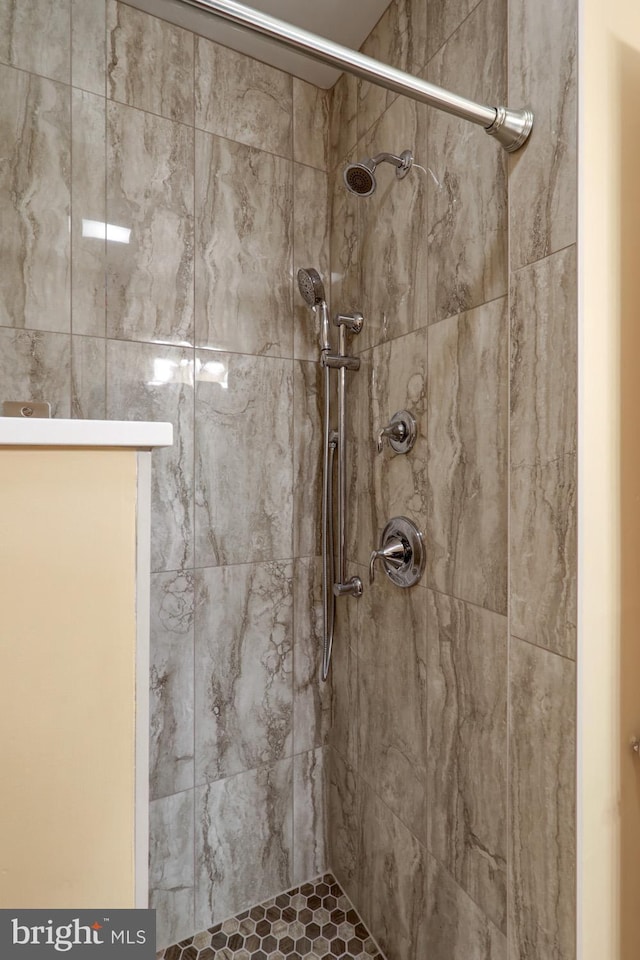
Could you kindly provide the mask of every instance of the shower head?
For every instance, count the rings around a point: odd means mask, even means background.
[[[350,192],[358,196],[367,197],[373,194],[376,188],[376,182],[374,174],[375,164],[373,160],[366,160],[361,162],[350,164],[344,170],[343,177],[345,184]]]
[[[316,307],[325,301],[325,296],[324,287],[319,273],[314,268],[298,269],[297,279],[299,290],[303,298],[310,307]]]
[[[376,189],[376,180],[374,174],[376,167],[383,162],[390,163],[396,167],[396,179],[403,179],[409,171],[413,163],[413,156],[411,150],[405,150],[399,156],[388,153],[381,153],[373,157],[357,163],[349,164],[345,169],[343,173],[344,182],[348,190],[355,195],[363,197],[370,197]]]

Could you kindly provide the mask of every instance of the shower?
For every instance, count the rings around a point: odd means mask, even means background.
[[[413,164],[413,156],[411,151],[407,149],[399,155],[383,152],[375,156],[356,163],[349,164],[343,172],[344,183],[349,191],[357,196],[368,197],[375,192],[377,184],[374,174],[377,167],[380,163],[389,163],[395,166],[397,179],[403,179],[409,172]]]
[[[323,381],[323,477],[322,500],[322,578],[323,634],[322,680],[327,680],[332,652],[335,616],[335,598],[342,596],[361,596],[363,587],[359,577],[346,578],[346,370],[359,370],[360,360],[347,354],[346,333],[358,334],[364,325],[361,313],[336,315],[333,322],[339,329],[338,353],[331,353],[329,314],[323,284],[319,273],[313,268],[301,269],[297,273],[299,291],[307,304],[320,318],[320,360],[324,370]],[[331,369],[338,369],[338,394],[337,429],[331,429]],[[338,547],[336,560],[334,522],[334,463],[337,452],[338,463],[337,504]]]

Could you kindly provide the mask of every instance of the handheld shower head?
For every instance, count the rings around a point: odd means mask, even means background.
[[[349,164],[343,172],[343,179],[347,188],[352,194],[363,197],[369,197],[374,193],[377,185],[374,173],[377,166],[383,162],[390,163],[396,167],[396,179],[403,179],[409,171],[413,163],[413,156],[410,150],[405,150],[399,156],[388,153],[381,153],[376,156],[357,163]]]
[[[325,301],[325,296],[324,287],[319,273],[314,268],[298,269],[297,279],[299,290],[303,298],[310,307],[316,307]]]
[[[320,328],[321,350],[330,351],[329,316],[322,279],[317,271],[312,268],[300,268],[297,274],[298,287],[302,297],[314,313],[320,312]]]

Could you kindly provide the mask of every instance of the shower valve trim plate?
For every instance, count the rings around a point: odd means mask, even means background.
[[[423,534],[409,518],[401,516],[390,519],[382,532],[380,548],[371,552],[369,568],[369,581],[372,585],[375,578],[375,561],[381,560],[386,575],[396,586],[407,588],[416,584],[420,579],[424,571],[426,559]]]

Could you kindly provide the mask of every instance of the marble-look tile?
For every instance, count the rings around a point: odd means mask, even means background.
[[[424,926],[425,936],[425,947],[418,957],[427,957],[431,960],[507,960],[507,938],[486,916],[478,906],[437,862],[427,853],[428,908]]]
[[[106,419],[106,341],[102,338],[75,336],[71,338],[71,417],[75,419]]]
[[[511,420],[511,461],[513,465],[544,463],[576,451],[577,413],[577,262],[575,245],[513,273],[511,288]]]
[[[325,755],[324,748],[319,748],[313,751],[297,755],[293,761],[293,865],[291,883],[295,885],[304,883],[312,878],[324,873],[327,867],[325,809]]]
[[[294,216],[293,233],[294,255],[293,260],[294,268],[293,355],[299,359],[318,361],[320,353],[320,319],[302,297],[295,281],[298,270],[312,268],[318,271],[322,279],[326,301],[330,303],[330,219],[329,177],[326,173],[298,164],[294,164]]]
[[[0,380],[1,390],[0,403],[6,400],[23,401],[30,400],[51,402],[51,416],[65,418],[70,417],[71,372],[70,367],[70,336],[41,332],[0,328]]]
[[[202,930],[290,887],[293,856],[292,837],[293,766],[291,758],[225,779],[196,789],[196,896],[195,929]]]
[[[512,467],[510,479],[510,598],[512,634],[571,658],[576,656],[577,618],[577,469],[576,455],[567,455],[547,462],[525,463]]]
[[[378,565],[375,582],[360,599],[360,630],[358,652],[358,684],[359,774],[422,843],[426,843],[427,817],[426,634],[427,592],[421,585],[410,590],[401,590],[391,583]]]
[[[326,760],[327,766],[327,813],[328,855],[332,870],[342,887],[354,903],[359,901],[358,881],[360,858],[361,784],[353,769],[347,765],[341,756],[329,747]]]
[[[508,251],[507,163],[505,152],[476,126],[437,110],[428,110],[428,175],[426,181],[428,196],[428,254],[422,266],[428,273],[428,316],[431,323],[504,295],[507,291]],[[458,90],[478,102],[499,103],[506,98],[506,0],[484,0],[429,63],[426,79],[446,89]]]
[[[323,452],[323,412],[325,371],[319,364],[295,361],[293,372],[294,378],[293,459],[294,480],[293,493],[293,548],[295,557],[315,557],[322,553],[321,518],[322,514]]]
[[[293,79],[290,75],[238,52],[199,37],[196,39],[195,94],[195,123],[197,127],[210,133],[285,157],[291,157],[292,145]]]
[[[351,74],[343,73],[332,89],[329,123],[329,170],[356,146],[358,136],[357,123],[358,101],[358,79]]]
[[[377,190],[370,198],[356,198],[360,206],[360,259],[362,304],[360,308],[365,315],[366,323],[358,339],[359,350],[396,337],[426,325],[427,281],[427,194],[425,174],[415,166],[404,179],[398,181],[393,165],[383,164],[376,169]],[[427,107],[400,96],[367,135],[361,145],[363,156],[371,156],[381,152],[399,153],[411,148],[417,163],[425,163]]]
[[[344,598],[336,603],[335,625],[330,672],[332,721],[329,733],[329,742],[351,768],[356,769],[358,764],[358,661],[357,652],[361,600],[356,601],[352,598]],[[364,583],[366,572],[364,568],[358,568],[354,565],[347,565],[347,576],[359,575]]]
[[[72,208],[71,313],[72,332],[76,334],[104,337],[106,328],[106,240],[104,233],[106,218],[106,199],[105,188],[106,166],[105,139],[106,105],[104,98],[74,88],[71,93],[72,113],[72,177],[71,186]],[[91,235],[102,231],[102,236]]]
[[[197,351],[196,427],[196,564],[203,567],[292,557],[292,490],[293,478],[291,413],[293,397],[292,361]]]
[[[193,124],[194,110],[194,35],[188,31],[115,0],[107,0],[107,36],[108,52],[107,75],[107,94],[109,98],[167,118],[189,124]]]
[[[70,199],[70,108],[68,87],[0,65],[0,140],[3,156],[0,166],[0,261],[0,325],[59,332],[70,332],[70,250],[69,227]],[[7,15],[15,11],[17,4],[4,4],[0,8]]]
[[[423,960],[424,954],[418,953],[419,944],[423,941],[426,904],[426,850],[374,792],[364,788],[360,828],[359,897],[357,901],[361,915],[389,960]]]
[[[193,352],[174,347],[119,341],[107,341],[107,419],[170,421],[174,426],[174,446],[153,452],[152,491],[152,526],[151,565],[154,572],[182,569],[193,565]]]
[[[504,614],[507,606],[507,405],[508,401],[507,312],[506,299],[501,299],[429,327],[428,364],[428,447],[429,507],[427,535],[427,575],[429,585],[440,591]]]
[[[293,568],[290,562],[238,565],[196,570],[195,644],[195,784],[218,780],[292,755],[293,591]]]
[[[322,560],[316,557],[294,560],[293,596],[294,612],[294,638],[293,661],[294,676],[293,697],[293,741],[295,754],[322,746],[326,742],[331,726],[331,682],[321,680],[322,645],[323,641],[322,603]]]
[[[361,47],[362,53],[379,61],[410,73],[415,73],[426,64],[427,56],[427,3],[414,0],[393,0]],[[358,138],[362,137],[396,98],[397,94],[365,81],[360,81],[358,95]],[[379,149],[395,152],[395,148],[386,146]]]
[[[160,949],[192,935],[195,928],[194,915],[194,792],[191,790],[150,802],[150,845],[149,906],[156,909],[156,947]]]
[[[511,310],[511,598],[512,634],[570,657],[575,655],[577,613],[576,602],[576,474],[577,414],[577,331],[576,252],[573,246],[513,274]]]
[[[543,0],[533,3],[523,0],[509,0],[509,99],[512,106],[533,108],[535,115],[533,131],[526,146],[511,156],[509,161],[510,227],[510,245],[512,270],[575,243],[577,223],[577,0]]]
[[[324,171],[328,170],[329,160],[328,148],[329,118],[331,99],[331,92],[294,77],[293,82],[293,157],[295,161]]]
[[[428,848],[499,930],[506,934],[506,878],[507,846],[504,828],[507,802],[507,657],[508,627],[506,618],[428,590],[427,649],[427,702],[429,806],[428,827]]]
[[[372,549],[378,546],[382,530],[391,517],[407,514],[424,532],[427,520],[427,331],[424,329],[383,344],[373,349],[356,377],[368,380],[366,402],[359,403],[360,425],[357,434],[360,449],[357,456],[358,524],[357,539],[358,561],[366,566]],[[388,424],[394,413],[407,409],[417,420],[417,437],[412,449],[407,455],[397,455],[386,440],[382,454],[377,452],[376,439],[379,431]]]
[[[171,572],[152,575],[151,582],[150,747],[150,791],[153,799],[188,789],[194,782],[194,579],[192,573]]]
[[[358,371],[348,375],[347,427],[347,505],[346,528],[347,557],[366,567],[382,528],[390,517],[385,517],[381,528],[377,529],[378,509],[375,500],[374,477],[377,453],[373,436],[372,385],[377,381],[373,366],[373,348],[359,354],[360,366]]]
[[[509,889],[510,955],[521,960],[537,960],[542,957],[571,960],[575,957],[575,695],[576,674],[575,663],[514,638],[510,650],[509,847]]]
[[[107,222],[131,230],[129,243],[107,242],[107,336],[124,339],[193,344],[194,199],[193,188],[193,131],[181,124],[115,103],[107,104]]]
[[[70,78],[70,41],[69,20],[70,0],[0,0],[0,62],[58,81],[68,83]],[[4,84],[4,77],[0,75],[0,87],[3,91],[3,100],[12,99]]]
[[[196,341],[198,346],[258,355],[292,356],[292,285],[291,280],[293,199],[292,166],[289,161],[255,149],[196,131]]]
[[[427,7],[427,53],[429,59],[435,55],[445,42],[456,30],[479,4],[480,0],[429,0]],[[457,92],[467,95],[461,84]]]
[[[106,9],[105,0],[71,0],[71,81],[74,86],[90,92],[104,96],[106,91]]]
[[[330,297],[334,310],[345,312],[362,311],[362,298],[360,290],[359,264],[361,236],[360,219],[361,199],[348,192],[343,181],[343,169],[346,164],[358,160],[355,151],[344,159],[333,171],[329,179],[331,272]]]

